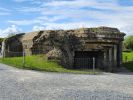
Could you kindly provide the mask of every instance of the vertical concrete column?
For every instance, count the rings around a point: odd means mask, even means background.
[[[104,55],[104,65],[106,70],[108,71],[112,71],[112,66],[113,66],[112,62],[114,55],[113,57],[113,52],[114,52],[112,48],[109,48],[105,50]]]
[[[119,45],[118,43],[117,50],[117,66],[120,67],[122,66],[122,43],[120,43]]]
[[[110,48],[109,51],[109,62],[113,61],[112,60],[112,48]]]
[[[106,58],[107,64],[109,61],[109,49],[107,51]]]
[[[114,45],[114,66],[117,67],[117,45]]]
[[[99,68],[103,69],[104,67],[105,58],[106,56],[104,51],[103,51],[99,52],[99,53],[96,60],[96,66]]]
[[[110,63],[109,65],[110,60],[109,53],[109,49],[107,47],[104,54],[104,68],[108,71],[109,71],[109,67]]]
[[[120,68],[122,65],[122,43],[121,41],[119,48],[120,53],[119,51],[120,55],[119,53],[120,56]]]
[[[10,50],[10,46],[8,44],[8,53]]]
[[[8,43],[7,51],[5,51],[7,56],[11,56],[10,53],[11,55],[10,51],[10,47]]]
[[[111,50],[112,48],[112,58],[111,63],[112,61],[112,67],[114,68],[115,67],[114,64],[114,46],[112,46]]]
[[[107,65],[107,50],[105,48],[104,53],[104,60],[103,65],[104,63],[104,69],[106,69]]]
[[[104,62],[106,59],[106,50],[104,50]]]
[[[114,63],[114,45],[112,48],[112,60]]]
[[[107,70],[111,71],[113,66],[112,63],[112,48],[109,48],[109,63],[108,67],[109,69]]]
[[[105,70],[107,63],[106,65],[106,60],[107,54],[106,56],[107,52],[106,54],[107,50],[105,48],[104,51],[103,56],[104,54],[103,61],[103,67]]]

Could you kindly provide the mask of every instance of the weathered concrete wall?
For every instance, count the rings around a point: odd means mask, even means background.
[[[25,33],[20,33],[22,34],[18,34],[14,36],[8,38],[4,40],[4,44],[3,42],[4,46],[5,46],[3,52],[5,53],[3,53],[5,57],[11,57],[18,56],[22,56],[23,48],[22,42],[22,38],[24,34]]]
[[[99,27],[97,28],[84,28],[72,30],[48,30],[32,32],[24,35],[22,38],[22,45],[23,49],[26,53],[26,55],[39,54],[45,54],[48,58],[49,59],[58,59],[62,65],[68,68],[73,68],[75,51],[97,51],[102,53],[98,53],[97,60],[97,66],[100,68],[107,70],[113,70],[119,66],[121,65],[122,57],[122,48],[121,43],[122,45],[123,38],[125,34],[120,32],[119,30],[115,28],[105,27]]]
[[[120,32],[119,30],[115,28],[101,27],[99,28],[90,28],[73,30],[69,30],[65,31],[61,30],[52,31],[54,30],[45,31],[40,34],[39,34],[38,38],[34,39],[33,44],[34,42],[32,49],[35,50],[40,49],[39,51],[43,52],[46,54],[50,52],[55,49],[61,51],[61,53],[59,57],[60,60],[61,58],[61,62],[65,67],[70,68],[74,67],[73,66],[74,52],[77,51],[88,51],[99,50],[103,52],[103,56],[102,53],[98,58],[98,63],[99,67],[102,67],[103,65],[103,69],[112,70],[116,68],[116,66],[120,65],[121,61],[121,57],[120,50],[122,49],[121,47],[117,48],[122,42],[123,38],[125,34]],[[56,59],[57,57],[57,56],[55,57]],[[55,58],[54,57],[50,57],[53,58]],[[53,54],[52,56],[54,56]]]

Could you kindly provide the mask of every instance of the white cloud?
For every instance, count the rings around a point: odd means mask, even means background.
[[[3,11],[9,11],[11,10],[1,7],[0,6],[0,10]]]
[[[57,17],[59,16],[54,16],[56,17],[49,18],[45,16],[42,16],[38,17],[36,19],[24,20],[8,20],[9,23],[17,25],[25,25],[23,26],[27,25],[40,24],[42,25],[44,23],[57,21],[64,18],[64,16],[60,17],[62,16]]]
[[[12,0],[16,2],[21,2],[19,3],[29,1],[34,1],[32,0]]]
[[[0,15],[9,15],[10,13],[9,14],[10,10],[8,9],[0,7]]]
[[[0,12],[0,15],[9,15],[11,13],[5,12]]]
[[[44,30],[46,28],[42,26],[33,26],[33,29],[31,30],[35,31]]]
[[[21,29],[20,29],[16,26],[14,25],[10,25],[12,26],[5,28],[7,29],[0,29],[0,37],[4,37],[9,36],[7,35],[14,33],[12,34],[16,34],[20,33]]]
[[[42,2],[42,4],[41,5],[39,0],[39,2],[40,6],[35,7],[25,7],[18,9],[17,10],[21,12],[35,14],[37,13],[38,15],[37,17],[32,19],[33,20],[11,20],[7,22],[9,22],[16,25],[32,25],[39,24],[42,28],[44,24],[46,29],[66,29],[73,28],[81,26],[87,26],[85,27],[94,26],[107,26],[116,27],[125,32],[127,32],[128,35],[133,33],[132,29],[133,27],[133,12],[133,6],[123,6],[118,4],[117,0],[74,0],[51,0],[53,1],[46,2]],[[27,1],[25,0],[15,0],[18,1]],[[38,28],[37,26],[32,29],[36,29]]]
[[[17,11],[26,13],[39,12],[41,11],[40,7],[23,7],[21,8],[16,8]]]
[[[12,20],[14,21],[10,20],[7,22],[17,25],[30,25],[38,23],[42,23],[41,22],[40,20]]]
[[[42,2],[40,1],[47,1],[45,0],[12,0],[15,2],[19,3],[26,2],[30,2],[32,4],[41,4]]]

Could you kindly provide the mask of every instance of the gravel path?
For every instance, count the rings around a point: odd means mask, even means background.
[[[65,74],[55,73],[41,72],[26,70],[17,69],[3,64],[0,64],[0,100],[133,100],[133,73],[118,73],[114,74],[110,73],[105,73],[102,75],[91,75],[71,74]]]

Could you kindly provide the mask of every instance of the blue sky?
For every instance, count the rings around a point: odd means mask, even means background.
[[[116,27],[127,34],[128,35],[132,35],[133,33],[133,0],[0,0],[0,23],[1,21],[0,28],[0,37],[4,37],[11,33],[15,33],[26,32],[44,29],[70,29],[84,27],[94,27],[103,26]]]

